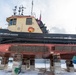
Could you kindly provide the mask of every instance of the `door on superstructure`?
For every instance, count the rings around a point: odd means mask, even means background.
[[[30,59],[26,59],[26,70],[30,69]]]
[[[25,55],[24,53],[22,62],[24,66],[22,67],[26,69],[26,70],[30,69],[34,69],[35,67],[35,62],[34,58],[35,60],[35,55]]]

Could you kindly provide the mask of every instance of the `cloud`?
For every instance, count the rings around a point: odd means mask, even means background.
[[[49,14],[48,12],[47,18],[47,22],[46,23],[49,29],[53,27],[58,27],[59,28],[60,27],[66,30],[66,33],[72,34],[76,34],[76,28],[75,30],[76,26],[76,21],[75,23],[76,19],[76,13],[75,15],[76,11],[75,9],[76,7],[76,0],[54,0],[49,2],[52,2],[50,3],[51,5],[49,7],[50,10],[48,10]],[[45,17],[44,19],[46,19]],[[60,32],[59,31],[59,33],[60,33]]]
[[[56,27],[52,27],[50,30],[50,33],[66,33],[66,30],[63,28]]]
[[[5,3],[4,0],[0,2],[0,15],[1,13],[0,18],[0,27],[5,28],[7,27],[6,23],[7,25],[6,18],[11,15],[12,12],[10,7],[9,4]]]
[[[55,28],[57,28],[56,30],[59,29],[58,31],[60,34],[60,30],[62,33],[65,33],[66,30],[66,33],[76,34],[76,21],[75,23],[76,19],[76,9],[75,11],[76,7],[76,0],[33,0],[34,2],[34,7],[33,11],[36,16],[36,18],[39,18],[40,12],[41,10],[42,20],[46,25],[49,30],[53,28],[54,27],[55,27],[52,31],[52,32],[56,32],[55,30]],[[7,17],[13,14],[12,8],[13,9],[15,5],[19,6],[22,5],[27,8],[25,9],[24,14],[26,15],[31,14],[31,4],[32,0],[14,0],[16,1],[12,0],[1,0],[0,3],[0,9],[1,7],[0,11],[0,15],[1,13],[0,18],[1,26],[4,27],[6,27],[6,20],[5,22],[6,17]],[[62,28],[63,30],[62,32],[61,30]]]

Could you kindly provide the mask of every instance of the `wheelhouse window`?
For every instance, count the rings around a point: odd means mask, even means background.
[[[18,19],[10,19],[9,24],[10,25],[16,25],[16,20]]]
[[[13,19],[13,25],[16,25],[16,19]]]
[[[26,25],[32,25],[32,18],[26,18]]]

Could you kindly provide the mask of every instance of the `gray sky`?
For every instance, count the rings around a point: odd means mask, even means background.
[[[41,10],[42,20],[45,24],[47,27],[48,30],[49,28],[50,33],[63,33],[76,34],[76,0],[33,0],[34,2],[34,11],[33,11],[35,14],[36,18],[39,18],[40,14],[40,12]],[[25,9],[24,13],[25,15],[29,15],[31,11],[31,4],[32,0],[0,0],[0,24],[1,22],[0,26],[4,28],[8,27],[7,26],[6,17],[8,17],[12,15],[13,13],[12,9],[17,5],[18,6],[22,5],[27,8]]]

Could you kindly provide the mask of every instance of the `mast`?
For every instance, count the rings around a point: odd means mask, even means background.
[[[41,12],[40,10],[40,16],[39,18],[40,22],[42,17],[41,16]]]
[[[31,15],[33,15],[33,0],[32,0],[32,4],[31,11]]]

